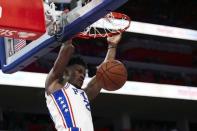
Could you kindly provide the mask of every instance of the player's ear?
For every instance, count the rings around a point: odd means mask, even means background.
[[[66,68],[63,73],[63,78],[64,80],[68,80],[69,78],[69,74],[70,74],[68,69]]]
[[[64,76],[69,76],[69,69],[67,67],[64,71]]]

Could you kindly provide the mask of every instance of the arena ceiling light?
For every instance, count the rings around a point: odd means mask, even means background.
[[[130,27],[125,31],[130,32],[150,35],[159,36],[173,38],[182,39],[186,40],[197,41],[197,31],[195,30],[181,28],[168,26],[160,25],[153,24],[140,22],[132,21]],[[112,25],[104,21],[104,19],[100,19],[100,20],[94,23],[93,26],[98,28],[102,28],[103,27],[103,23],[105,23],[105,26],[109,28],[110,29],[116,29],[116,26],[112,26]],[[123,23],[128,21],[120,20],[113,20],[113,23],[115,23],[115,25],[126,25]]]
[[[165,98],[178,99],[193,100],[197,100],[197,88],[195,87],[181,86],[162,84],[149,83],[139,82],[127,81],[124,86],[120,89],[115,91],[109,91],[103,90],[100,92],[105,93],[111,94],[130,95],[140,96],[155,97]],[[29,87],[40,88],[44,88],[45,84],[45,81],[47,74],[40,73],[36,73],[24,72],[20,71],[13,74],[5,74],[0,71],[0,85],[6,85],[13,86],[13,88],[16,86]],[[84,86],[82,88],[87,85],[87,84],[90,80],[90,78],[86,77],[84,82]]]

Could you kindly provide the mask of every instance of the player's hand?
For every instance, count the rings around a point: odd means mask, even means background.
[[[63,46],[65,47],[69,46],[73,46],[72,42],[73,44],[72,39],[72,38],[62,43]]]
[[[71,45],[72,43],[72,38],[64,42],[66,45]]]
[[[107,41],[109,45],[114,46],[115,46],[120,42],[122,35],[123,34],[118,34],[116,35],[115,35],[111,37],[107,37]]]

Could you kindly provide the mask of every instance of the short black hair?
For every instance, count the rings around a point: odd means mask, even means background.
[[[72,58],[70,59],[68,64],[67,65],[67,66],[71,66],[77,64],[82,66],[86,68],[84,69],[87,69],[87,65],[85,61],[83,60],[81,56],[77,55],[77,56],[70,57]]]

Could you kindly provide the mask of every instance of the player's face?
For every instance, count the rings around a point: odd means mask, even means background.
[[[84,66],[75,64],[76,65],[74,65],[70,68],[71,70],[70,75],[69,82],[78,88],[82,88],[80,87],[84,84],[83,83],[85,77],[86,71]]]

